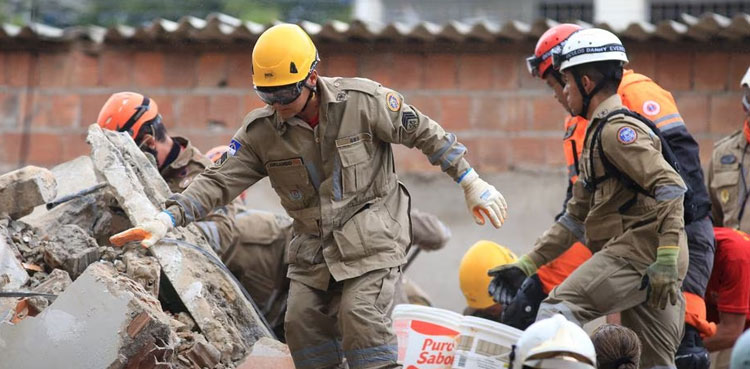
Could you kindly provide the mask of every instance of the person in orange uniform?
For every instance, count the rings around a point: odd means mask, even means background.
[[[670,147],[678,158],[681,175],[690,189],[685,198],[685,225],[690,253],[690,263],[687,275],[683,283],[683,292],[687,302],[686,321],[688,325],[683,343],[678,351],[677,368],[708,368],[708,355],[701,342],[699,332],[707,336],[713,333],[705,319],[705,305],[703,299],[712,269],[715,248],[712,224],[709,217],[711,205],[700,164],[698,144],[688,131],[671,94],[644,75],[625,68],[618,92],[625,107],[644,116],[654,123],[669,143]],[[591,251],[579,242],[553,262],[540,268],[535,275],[529,276],[526,280],[513,282],[519,287],[514,297],[511,292],[505,294],[503,319],[504,323],[523,329],[533,322],[540,303],[554,287],[558,285],[582,263],[591,256]],[[554,92],[555,99],[569,112],[568,107],[562,93],[563,86],[561,74],[552,67],[552,53],[563,46],[568,37],[582,28],[574,24],[561,24],[551,28],[541,36],[536,46],[534,55],[527,59],[527,67],[532,76],[541,78]],[[578,177],[580,156],[588,122],[583,117],[570,115],[565,119],[563,143],[569,179],[563,210],[557,217],[564,215],[565,206],[572,195],[572,188]]]

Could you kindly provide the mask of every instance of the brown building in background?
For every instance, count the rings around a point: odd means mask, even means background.
[[[37,24],[20,28],[6,25],[0,29],[0,173],[28,164],[51,166],[89,152],[85,139],[86,127],[96,120],[99,109],[112,92],[131,89],[154,97],[171,133],[190,137],[201,151],[228,142],[247,112],[261,105],[251,87],[251,52],[254,41],[266,27],[219,14],[206,19],[185,18],[177,22],[158,20],[146,27],[84,28],[56,29]],[[367,77],[404,93],[405,99],[458,135],[469,149],[469,158],[482,172],[503,171],[515,168],[557,169],[565,165],[560,146],[564,113],[543,83],[528,76],[523,61],[552,21],[463,24],[454,22],[443,25],[423,23],[408,27],[395,24],[379,27],[356,21],[349,24],[334,22],[324,24],[302,23],[320,49],[322,75]],[[710,155],[712,142],[739,128],[743,117],[740,101],[739,79],[750,64],[750,14],[739,14],[731,18],[713,15],[655,24],[635,23],[617,32],[628,50],[632,67],[654,79],[674,94],[687,126],[700,143],[704,160]],[[400,147],[396,152],[399,171],[435,171],[421,153]]]

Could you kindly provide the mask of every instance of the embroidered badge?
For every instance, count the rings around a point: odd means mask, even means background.
[[[735,163],[737,159],[735,155],[731,154],[727,154],[727,155],[722,156],[720,160],[721,164],[731,164]]]
[[[237,140],[233,139],[230,141],[229,148],[229,152],[228,150],[229,155],[234,156],[235,156],[237,152],[241,147],[242,146]]]
[[[722,203],[725,204],[729,201],[729,197],[730,197],[728,189],[723,189],[720,193],[720,198]]]
[[[344,101],[346,100],[348,96],[345,92],[341,91],[340,93],[339,91],[336,97],[336,101],[340,101],[338,102]]]
[[[386,102],[389,109],[394,112],[399,110],[401,106],[401,100],[392,92],[390,92],[386,94]]]
[[[410,132],[416,129],[418,125],[419,121],[416,115],[416,114],[409,110],[405,110],[402,115],[402,124],[404,128],[405,128],[407,132]]]
[[[623,144],[629,144],[634,142],[637,138],[637,134],[633,128],[627,127],[623,127],[618,130],[617,137],[618,141],[619,141]]]
[[[657,102],[650,100],[648,100],[643,103],[643,112],[647,115],[649,115],[654,116],[660,113],[660,106]]]

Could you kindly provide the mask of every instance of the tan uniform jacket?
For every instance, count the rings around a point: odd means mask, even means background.
[[[182,195],[176,195],[167,202],[180,225],[203,217],[207,209],[229,202],[250,185],[267,176],[287,212],[292,218],[295,235],[288,248],[289,277],[317,289],[326,290],[331,275],[338,281],[356,277],[373,270],[401,265],[405,258],[405,251],[410,242],[409,196],[405,188],[397,181],[391,144],[396,143],[421,149],[432,163],[457,180],[470,167],[464,158],[466,148],[436,123],[412,106],[405,104],[401,95],[372,81],[358,78],[320,78],[317,86],[320,99],[319,123],[314,129],[296,117],[284,121],[268,106],[253,111],[247,115],[242,126],[232,139],[230,153],[225,160],[201,174]]]
[[[208,167],[212,165],[211,161],[186,139],[181,137],[171,137],[184,148],[177,157],[169,166],[159,171],[173,193],[182,193],[194,179]],[[217,253],[227,249],[233,244],[236,238],[234,220],[234,205],[217,207],[206,217],[204,222],[198,224],[208,240]]]
[[[680,276],[684,277],[687,266],[688,255],[683,216],[683,197],[686,187],[680,176],[664,159],[661,153],[661,142],[648,127],[636,119],[621,115],[612,116],[602,129],[601,136],[604,153],[612,164],[652,195],[638,194],[634,205],[622,213],[618,209],[633,198],[636,193],[629,189],[618,179],[611,177],[599,184],[593,192],[585,188],[584,183],[587,179],[605,176],[604,166],[597,145],[590,151],[590,141],[597,126],[604,123],[602,119],[610,112],[623,108],[620,97],[615,94],[601,103],[593,113],[593,119],[587,130],[580,162],[581,173],[573,188],[573,198],[568,202],[565,213],[537,242],[535,248],[529,255],[538,267],[557,257],[576,241],[581,241],[595,252],[603,248],[611,248],[610,253],[638,262],[643,269],[655,261],[657,246],[681,246],[678,263]],[[593,156],[593,169],[589,160]]]
[[[741,130],[716,142],[709,165],[707,182],[712,204],[712,213],[714,225],[724,227],[742,230],[746,232],[750,232],[750,211],[747,199],[749,184],[748,172],[750,165],[747,149],[748,144]],[[743,215],[740,221],[739,217],[741,210]],[[747,185],[743,186],[743,174],[744,180]]]

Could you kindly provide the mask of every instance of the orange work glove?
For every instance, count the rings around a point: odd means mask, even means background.
[[[110,237],[110,242],[115,246],[122,246],[129,242],[140,241],[142,246],[147,248],[153,245],[164,237],[169,230],[174,226],[174,217],[167,211],[162,211],[155,217],[138,226],[119,233]]]

